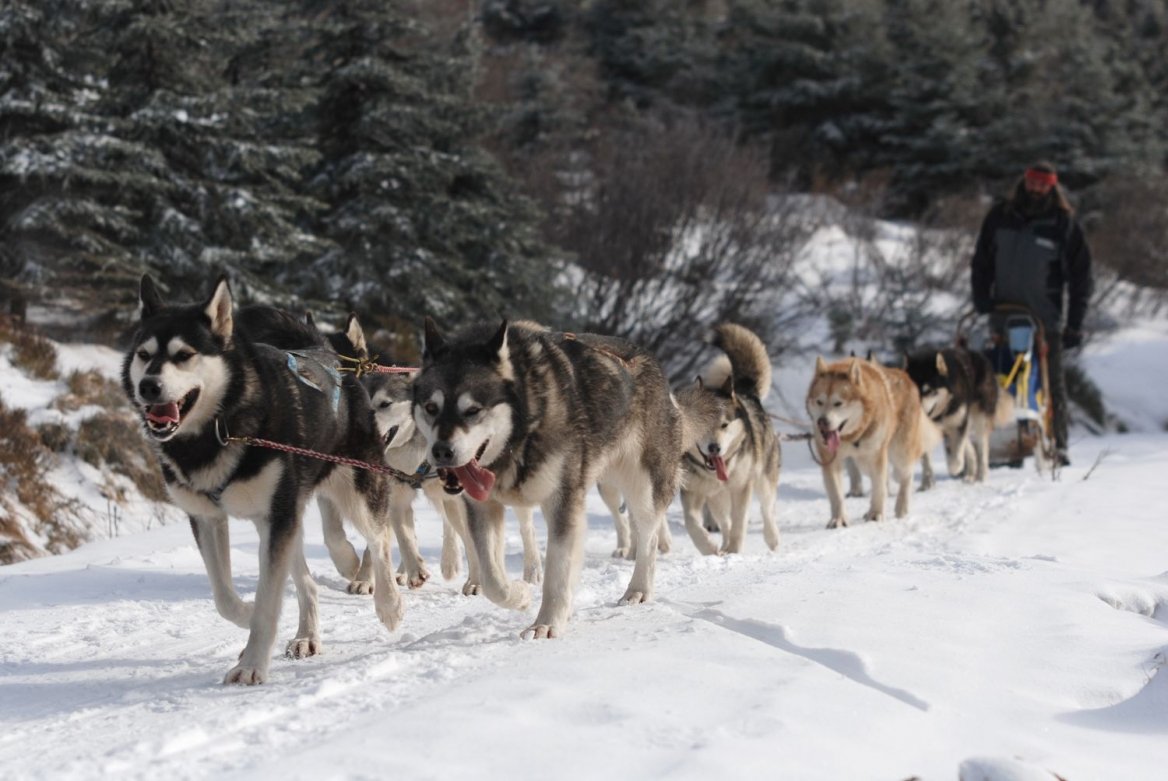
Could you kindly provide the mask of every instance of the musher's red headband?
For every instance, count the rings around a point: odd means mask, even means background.
[[[1058,179],[1056,173],[1033,168],[1028,168],[1025,172],[1024,177],[1027,182],[1040,185],[1052,187],[1057,183]]]

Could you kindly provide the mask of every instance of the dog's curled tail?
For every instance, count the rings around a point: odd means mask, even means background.
[[[727,355],[736,389],[749,391],[760,399],[765,399],[771,389],[772,373],[771,361],[765,346],[757,335],[745,327],[731,323],[722,323],[715,327],[713,343]]]
[[[1015,420],[1014,397],[1006,389],[999,388],[997,399],[994,412],[993,423],[995,428],[1008,425]]]

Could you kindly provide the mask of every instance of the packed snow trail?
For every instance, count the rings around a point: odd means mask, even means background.
[[[586,559],[568,635],[556,641],[519,640],[535,611],[518,615],[459,592],[461,578],[407,593],[403,628],[389,635],[376,619],[370,598],[348,595],[323,546],[315,508],[308,514],[308,559],[319,584],[324,655],[304,661],[274,659],[268,684],[252,688],[221,685],[247,635],[218,616],[190,531],[181,523],[0,569],[0,618],[5,642],[0,658],[0,778],[366,778],[379,777],[744,778],[764,774],[792,778],[955,779],[958,768],[1044,767],[1068,778],[1157,778],[1168,761],[1168,687],[1158,671],[1168,640],[1168,532],[1163,517],[1168,436],[1115,437],[1076,443],[1076,464],[1055,484],[1028,470],[994,470],[985,486],[942,479],[933,491],[915,494],[910,517],[827,532],[827,503],[818,471],[798,447],[788,447],[779,500],[781,548],[767,555],[756,515],[742,556],[700,557],[685,534],[677,504],[670,511],[675,549],[659,561],[655,603],[617,608],[633,564],[610,557],[616,536],[599,497],[591,495]],[[250,523],[231,522],[234,583],[245,599],[255,594],[257,537]],[[437,564],[441,529],[435,514],[418,500],[418,528],[425,556]],[[295,632],[295,598],[287,587],[280,639]],[[522,571],[518,531],[508,528],[508,569]],[[849,514],[860,517],[868,499],[848,499]],[[1086,482],[1082,478],[1103,449],[1111,450]]]

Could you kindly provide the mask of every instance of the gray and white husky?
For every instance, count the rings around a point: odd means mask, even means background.
[[[465,595],[480,594],[481,577],[479,564],[467,525],[465,506],[462,498],[448,494],[429,463],[427,442],[415,424],[413,414],[413,382],[415,374],[381,375],[371,375],[367,381],[378,426],[384,440],[386,460],[395,469],[420,475],[422,491],[443,518],[443,540],[441,570],[447,580],[456,576],[460,568],[459,539],[466,548],[468,576],[462,590]],[[524,581],[538,584],[542,578],[542,562],[534,528],[534,508],[517,506],[513,509],[518,520],[524,553]]]
[[[427,318],[422,371],[414,383],[414,418],[448,494],[465,493],[469,530],[479,562],[483,594],[501,606],[523,610],[531,603],[530,584],[508,580],[503,564],[502,529],[505,506],[540,506],[548,528],[542,602],[534,624],[522,633],[527,637],[556,637],[565,631],[583,559],[586,492],[595,482],[624,496],[635,533],[635,562],[632,577],[620,604],[641,603],[652,596],[658,529],[680,481],[680,459],[692,435],[657,362],[650,354],[620,339],[553,332],[520,324],[474,329],[448,342]]]
[[[220,278],[208,300],[192,304],[166,304],[148,275],[140,285],[140,318],[123,364],[122,387],[141,415],[146,439],[155,447],[172,502],[186,511],[209,577],[217,609],[227,619],[250,630],[246,647],[226,676],[226,683],[258,684],[266,680],[286,580],[290,571],[299,596],[300,620],[297,635],[287,646],[287,655],[300,658],[321,652],[315,587],[303,554],[302,514],[309,499],[316,490],[329,497],[354,522],[372,548],[376,615],[392,631],[403,616],[403,605],[390,568],[389,506],[394,495],[409,487],[382,474],[234,441],[235,437],[249,437],[380,463],[382,447],[366,392],[354,379],[336,374],[329,351],[315,330],[275,313],[265,327],[298,349],[280,348],[253,340],[246,329],[237,327],[231,290],[226,278]],[[228,516],[253,520],[259,534],[259,581],[254,605],[240,600],[231,581]]]
[[[347,591],[356,594],[370,594],[374,591],[371,550],[367,548],[360,557],[345,535],[342,511],[325,494],[318,494],[317,501],[322,520],[323,538],[331,558],[339,573],[349,580]],[[393,492],[390,514],[393,529],[401,550],[401,563],[397,575],[397,583],[413,589],[421,587],[430,577],[416,540],[412,506],[413,491],[402,491]],[[344,330],[324,334],[330,346],[338,355],[353,359],[364,360],[369,358],[369,350],[364,331],[355,314],[349,314]],[[388,457],[387,451],[386,460],[391,467],[410,475],[415,467],[406,468]],[[314,320],[310,312],[306,317],[306,324],[316,329]],[[367,391],[372,392],[369,378],[363,381]],[[379,421],[379,433],[384,434]]]
[[[714,405],[717,412],[684,459],[685,475],[680,494],[686,527],[697,548],[704,554],[739,553],[742,549],[751,498],[757,495],[760,505],[765,543],[773,551],[779,544],[779,532],[775,517],[775,502],[781,464],[779,441],[762,404],[771,387],[771,364],[764,345],[754,332],[736,324],[724,323],[715,328],[714,344],[725,353],[713,361],[695,385],[678,394],[683,407],[692,408],[703,402]],[[708,508],[723,534],[720,548],[714,545],[702,522],[703,509]]]

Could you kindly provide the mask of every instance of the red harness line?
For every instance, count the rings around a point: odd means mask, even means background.
[[[296,446],[250,436],[231,436],[227,430],[226,425],[216,418],[215,425],[216,436],[221,445],[225,446],[231,443],[235,443],[271,449],[388,475],[417,488],[428,475],[407,473],[384,464],[377,464],[343,456],[334,455]]]
[[[338,371],[352,373],[358,379],[365,375],[378,373],[401,374],[415,373],[420,370],[416,367],[405,367],[381,365],[376,363],[377,357],[371,359],[337,355],[342,364]]]

